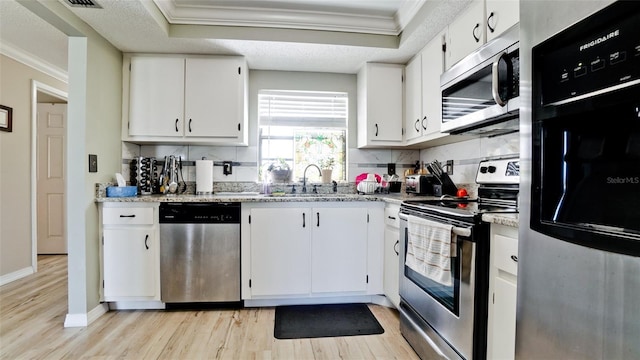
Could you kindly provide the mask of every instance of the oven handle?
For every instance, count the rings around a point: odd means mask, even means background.
[[[466,237],[470,237],[471,235],[471,228],[452,227],[452,231],[453,233],[459,236]],[[400,220],[408,221],[408,216],[402,213],[399,213],[399,216]]]

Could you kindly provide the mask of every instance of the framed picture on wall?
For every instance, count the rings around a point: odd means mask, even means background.
[[[12,108],[6,106],[0,105],[0,130],[2,131],[11,132],[12,130]]]

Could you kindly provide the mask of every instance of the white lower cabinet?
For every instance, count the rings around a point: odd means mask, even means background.
[[[158,223],[158,204],[147,204],[103,203],[100,208],[101,224],[101,254],[102,270],[101,274],[103,286],[101,300],[106,301],[137,301],[160,300],[159,254]]]
[[[393,204],[387,204],[385,208],[384,219],[385,224],[384,237],[384,294],[395,307],[399,308],[400,299],[399,292],[399,276],[400,272],[399,255],[399,243],[400,239],[399,228],[399,220],[398,216],[401,205]]]
[[[243,299],[322,297],[326,296],[378,294],[382,293],[382,203],[369,202],[375,206],[342,202],[328,202],[306,203],[297,202],[270,204],[261,203],[243,204],[242,236],[243,278]]]
[[[310,269],[309,265],[310,243],[309,208],[257,208],[251,210],[251,276],[250,283],[252,295],[257,296],[267,296],[282,295],[286,296],[308,294],[310,290]]]
[[[518,245],[518,229],[503,225],[491,224],[491,245],[489,291],[489,306],[487,359],[513,359],[515,355],[516,304],[517,296],[517,267]]]
[[[328,209],[314,208],[312,214],[311,273],[312,293],[348,292],[350,291],[363,292],[367,291],[367,222],[368,212],[366,208],[332,208]]]
[[[155,257],[158,250],[156,244],[148,244],[155,236],[155,231],[151,229],[108,229],[103,232],[104,240],[103,248],[104,260],[104,296],[106,301],[124,297],[155,297],[157,293],[156,285],[154,279],[157,273],[155,266]]]

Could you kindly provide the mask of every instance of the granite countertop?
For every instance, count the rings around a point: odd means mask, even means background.
[[[518,214],[512,214],[492,213],[482,214],[482,220],[489,223],[503,225],[518,228],[519,226],[519,218]]]
[[[378,194],[369,195],[336,193],[308,194],[267,195],[248,192],[230,192],[207,195],[181,194],[173,195],[144,195],[132,197],[97,197],[96,202],[101,203],[116,202],[120,203],[153,202],[263,202],[343,202],[366,201],[379,201],[399,205],[406,200],[434,199],[434,196],[417,196],[412,194],[400,193]],[[514,227],[518,227],[518,214],[483,214],[482,220],[489,223],[498,224]]]
[[[239,192],[237,193],[225,193],[206,195],[183,194],[171,195],[144,195],[132,197],[97,197],[95,201],[99,203],[114,202],[129,202],[133,203],[138,202],[307,202],[311,201],[318,202],[323,202],[336,201],[340,202],[359,201],[384,201],[399,204],[410,196],[403,193],[379,194],[368,195],[354,194],[334,194],[330,193],[318,194],[301,194],[269,195]]]

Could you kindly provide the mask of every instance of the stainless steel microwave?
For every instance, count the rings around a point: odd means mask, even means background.
[[[519,65],[519,25],[516,24],[501,35],[481,47],[476,51],[463,59],[441,75],[442,111],[441,131],[445,133],[460,134],[473,134],[491,136],[517,131],[519,127],[519,80],[520,76]]]

